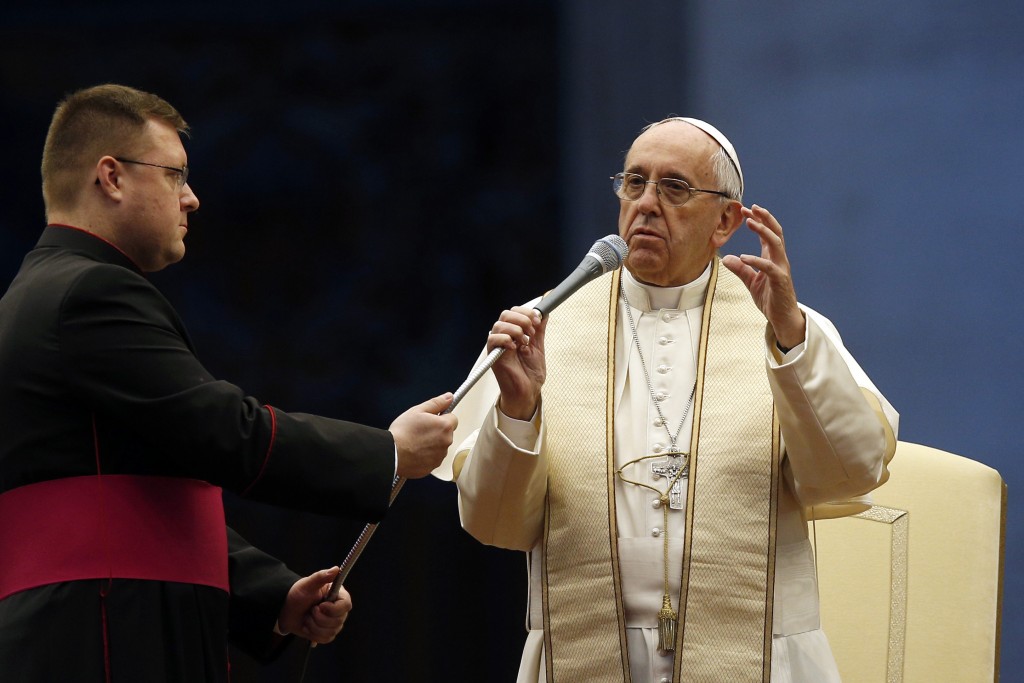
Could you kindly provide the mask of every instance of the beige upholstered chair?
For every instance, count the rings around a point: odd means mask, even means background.
[[[853,517],[818,521],[808,530],[815,535],[823,626],[834,651],[844,683],[965,683],[998,681],[999,672],[1000,618],[1007,488],[996,470],[966,458],[917,444],[900,442],[890,467],[891,479],[872,494],[873,508]]]

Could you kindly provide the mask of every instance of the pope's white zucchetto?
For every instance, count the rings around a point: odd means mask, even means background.
[[[744,184],[743,175],[736,151],[729,139],[720,131],[717,128],[706,122],[698,119],[687,117],[670,117],[655,123],[647,127],[649,128],[668,121],[682,121],[694,126],[701,130],[717,141],[726,153],[737,173],[739,177],[741,197],[744,189]]]

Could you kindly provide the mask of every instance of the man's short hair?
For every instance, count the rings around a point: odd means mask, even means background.
[[[188,135],[188,125],[176,109],[156,95],[118,84],[105,84],[79,90],[68,95],[57,106],[49,128],[44,146],[41,167],[43,199],[48,213],[52,209],[68,209],[74,206],[81,184],[82,173],[92,166],[104,155],[128,156],[144,150],[136,150],[147,121],[153,119],[167,123],[184,135]]]

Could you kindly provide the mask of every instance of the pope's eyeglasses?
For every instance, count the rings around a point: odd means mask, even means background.
[[[726,193],[719,191],[694,188],[681,179],[665,177],[656,181],[648,180],[639,174],[631,173],[619,173],[610,177],[614,193],[621,199],[629,201],[636,201],[640,199],[645,191],[648,184],[655,185],[657,194],[661,202],[667,206],[676,207],[682,206],[692,198],[695,193],[706,193],[729,197]]]

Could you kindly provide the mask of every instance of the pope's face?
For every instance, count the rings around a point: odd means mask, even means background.
[[[626,266],[639,281],[658,286],[671,286],[689,283],[701,274],[719,247],[727,241],[735,227],[730,217],[739,211],[739,203],[713,194],[696,192],[683,206],[673,207],[661,203],[654,184],[648,184],[642,196],[636,201],[620,199],[619,233],[629,246]],[[627,155],[624,171],[641,175],[649,181],[669,177],[683,180],[693,188],[719,190],[709,159],[718,150],[717,143],[703,131],[683,121],[667,121],[646,130],[634,142]]]

